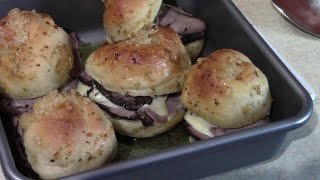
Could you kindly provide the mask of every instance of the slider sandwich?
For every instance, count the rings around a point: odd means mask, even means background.
[[[10,97],[16,99],[23,99],[36,98],[47,94],[51,91],[56,89],[63,85],[70,78],[70,73],[69,73],[73,66],[73,58],[72,49],[68,34],[62,29],[56,25],[50,16],[32,11],[21,11],[18,9],[12,9],[7,16],[1,19],[0,28],[0,54],[1,52],[0,60],[1,64],[0,68],[1,74],[0,80],[1,92]]]
[[[77,91],[81,94],[87,96],[98,103],[99,106],[106,111],[107,115],[110,117],[116,132],[122,135],[139,138],[152,137],[162,133],[171,129],[181,122],[185,111],[180,100],[179,92],[181,91],[191,64],[189,57],[178,35],[170,28],[152,25],[146,26],[131,38],[117,43],[104,45],[90,55],[85,64],[85,68],[87,75],[93,79],[88,81],[89,78],[83,78],[78,85]]]
[[[105,9],[103,19],[104,27],[107,35],[106,39],[108,43],[113,43],[130,38],[145,26],[149,25],[153,22],[160,26],[168,26],[178,33],[182,42],[185,46],[191,60],[195,60],[203,49],[205,37],[206,25],[201,19],[193,17],[192,15],[186,12],[181,8],[178,5],[175,1],[168,1],[156,0],[104,0]]]
[[[0,69],[1,75],[0,77],[1,111],[8,115],[14,126],[13,136],[17,145],[16,159],[20,162],[17,166],[23,166],[20,168],[29,174],[30,165],[27,161],[23,145],[23,133],[21,129],[21,125],[20,118],[23,113],[31,112],[33,105],[37,100],[53,91],[57,90],[65,92],[76,88],[77,83],[73,79],[70,74],[72,73],[74,66],[74,57],[72,49],[72,44],[69,35],[61,28],[57,25],[49,15],[44,14],[33,11],[22,11],[18,9],[12,9],[7,15],[0,20]]]
[[[194,135],[202,139],[219,136],[228,133],[251,127],[260,125],[265,123],[271,107],[272,99],[267,78],[245,55],[237,51],[229,49],[223,49],[215,52],[204,58],[199,58],[197,64],[193,65],[188,76],[182,92],[182,101],[184,105],[188,110],[184,117],[189,126],[189,128]]]
[[[32,111],[23,113],[19,118],[20,125],[23,136],[23,144],[28,161],[31,165],[32,169],[43,179],[53,179],[93,169],[101,166],[111,161],[115,155],[117,147],[116,137],[111,123],[104,113],[96,104],[92,103],[90,99],[83,97],[74,92],[66,93],[51,92],[50,94],[38,99],[33,106]]]
[[[0,79],[0,92],[4,98],[3,101],[10,111],[15,114],[23,111],[27,111],[31,106],[35,99],[48,94],[48,93],[57,89],[66,87],[70,81],[70,73],[73,67],[74,59],[72,48],[68,34],[58,26],[54,22],[50,16],[32,11],[21,11],[18,9],[13,9],[8,14],[0,20],[0,70],[1,74]]]
[[[105,9],[103,17],[103,22],[105,30],[107,34],[106,38],[107,42],[112,43],[116,42],[130,38],[146,25],[152,23],[155,18],[162,3],[162,0],[104,0]]]

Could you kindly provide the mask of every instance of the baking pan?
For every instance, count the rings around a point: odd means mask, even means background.
[[[310,96],[258,34],[230,0],[204,0],[200,1],[194,0],[182,0],[178,3],[195,16],[204,19],[208,26],[206,45],[202,57],[218,49],[225,48],[231,48],[242,52],[248,56],[253,62],[258,67],[265,73],[268,78],[274,100],[270,116],[271,122],[266,125],[219,137],[198,142],[191,144],[172,141],[168,148],[158,149],[154,152],[147,155],[117,162],[98,169],[70,176],[64,179],[143,179],[147,178],[154,179],[194,179],[223,172],[270,159],[278,154],[287,132],[300,127],[307,122],[311,115],[313,106]],[[102,42],[104,38],[102,22],[103,5],[100,0],[30,0],[26,1],[16,0],[0,0],[0,16],[4,17],[11,8],[18,8],[30,10],[34,9],[52,16],[57,24],[71,31],[75,31],[79,36],[82,44],[93,42]],[[0,127],[0,157],[4,175],[9,179],[24,179],[28,178],[23,174],[23,169],[19,168],[21,162],[14,160],[15,149],[11,134],[10,124],[6,118],[2,116]],[[171,133],[169,137],[174,138],[175,133]]]

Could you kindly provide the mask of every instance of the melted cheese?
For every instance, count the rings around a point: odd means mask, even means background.
[[[166,104],[166,102],[167,96],[157,96],[155,97],[154,97],[152,102],[150,105],[148,104],[142,106],[143,108],[147,108],[150,109],[156,113],[161,116],[167,116],[168,114],[168,110]],[[96,102],[108,106],[106,107],[119,108],[123,108],[113,103],[108,99],[100,93],[98,89],[94,87],[94,88],[91,93],[90,91],[89,98],[92,100]],[[83,96],[87,96],[87,92],[92,88],[80,82],[79,82],[77,86],[76,92]]]
[[[189,111],[187,111],[187,112],[184,117],[184,118],[193,128],[201,133],[206,135],[210,137],[213,137],[213,135],[210,130],[211,127],[213,127],[215,126],[211,124],[202,118],[194,114]]]
[[[90,91],[89,98],[92,100],[96,102],[104,105],[108,107],[115,108],[121,108],[121,106],[119,106],[113,103],[99,92],[99,91],[95,86],[91,93]],[[91,87],[84,84],[80,82],[79,82],[77,86],[76,92],[83,96],[87,96],[87,92],[91,89]]]
[[[166,116],[168,115],[168,111],[166,103],[167,96],[156,96],[155,98],[154,96],[152,103],[150,105],[148,104],[141,106],[144,108],[148,108],[155,112],[156,113],[161,116]]]
[[[77,85],[76,92],[80,94],[82,96],[87,96],[87,92],[92,88],[90,87],[86,85],[85,85],[79,81]]]

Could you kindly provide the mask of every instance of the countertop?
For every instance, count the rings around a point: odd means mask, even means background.
[[[320,88],[320,39],[307,34],[297,29],[278,14],[272,6],[269,0],[232,0],[246,17],[265,37],[272,45],[289,63],[313,88],[318,96]],[[306,179],[311,180],[316,179],[320,179],[320,129],[318,126],[318,115],[320,111],[320,105],[319,98],[314,101],[314,111],[312,117],[308,123],[302,127],[289,133],[283,147],[283,152],[278,156],[266,162],[261,163],[235,170],[222,174],[206,178],[204,179],[235,179],[239,180],[244,179],[297,179],[297,180]],[[0,168],[0,180],[5,179]]]

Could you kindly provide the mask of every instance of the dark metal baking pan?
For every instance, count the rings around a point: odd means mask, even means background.
[[[300,127],[307,122],[311,115],[313,106],[310,96],[254,29],[230,0],[204,0],[200,1],[194,0],[182,0],[178,2],[188,11],[194,15],[203,19],[208,25],[206,46],[202,55],[204,56],[215,50],[223,48],[233,48],[246,54],[266,75],[269,81],[274,101],[272,107],[269,124],[216,138],[185,145],[173,146],[155,153],[125,161],[110,164],[98,169],[66,177],[66,179],[142,179],[146,178],[155,179],[193,179],[223,172],[270,159],[278,154],[287,132]],[[78,33],[82,43],[102,41],[104,37],[102,26],[102,19],[103,5],[100,0],[30,0],[26,1],[16,0],[1,0],[0,5],[0,17],[4,16],[11,8],[32,9],[52,15],[57,24]],[[3,171],[5,176],[10,179],[26,179],[18,169],[19,162],[14,161],[11,142],[9,128],[5,118],[0,125],[0,157]]]

